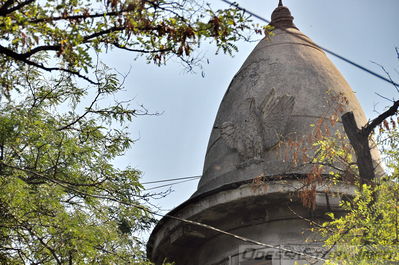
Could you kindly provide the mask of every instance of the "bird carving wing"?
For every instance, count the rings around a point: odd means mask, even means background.
[[[237,116],[235,122],[224,122],[221,127],[221,137],[230,148],[237,150],[241,158],[246,159],[260,158],[263,153],[264,147],[263,143],[262,124],[260,120],[258,109],[254,98],[250,97],[242,101],[238,108],[240,112]]]
[[[260,107],[261,116],[263,121],[264,133],[265,148],[267,149],[272,147],[278,143],[281,139],[285,131],[286,126],[289,119],[292,113],[295,101],[294,97],[289,95],[277,96],[275,94],[275,90],[273,89],[265,98]]]
[[[234,124],[231,122],[224,122],[221,127],[221,136],[222,138],[227,144],[230,148],[237,149],[237,133]]]

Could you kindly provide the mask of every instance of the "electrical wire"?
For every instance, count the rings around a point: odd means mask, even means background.
[[[318,48],[335,57],[351,65],[372,75],[378,78],[395,86],[399,86],[399,84],[363,66],[334,52],[315,43],[299,35],[289,31],[286,29],[282,27],[277,26],[273,26],[276,28],[294,36],[299,39],[304,41],[312,45],[316,45]],[[237,8],[238,9],[243,11],[258,19],[267,23],[271,23],[271,21],[260,16],[238,5],[239,4],[234,2],[234,3],[227,0],[221,0],[221,1],[226,3]]]
[[[185,180],[172,183],[162,185],[154,187],[146,188],[143,190],[147,191],[156,189],[164,187],[171,186],[182,183],[184,183],[190,181],[195,180],[197,179],[192,178],[194,179],[189,179]]]
[[[158,180],[156,181],[145,182],[141,183],[142,185],[158,183],[174,181],[178,180],[189,179],[197,179],[202,177],[200,176],[192,176],[190,177],[185,177],[169,179]]]

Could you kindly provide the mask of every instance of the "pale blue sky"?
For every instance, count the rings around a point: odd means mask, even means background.
[[[197,175],[201,175],[208,140],[220,102],[231,80],[255,45],[257,43],[238,43],[239,51],[234,57],[219,55],[215,57],[213,49],[205,45],[201,51],[210,61],[210,65],[204,65],[205,78],[198,74],[187,74],[178,62],[169,62],[167,66],[159,67],[145,64],[142,60],[133,61],[134,56],[121,52],[112,52],[107,61],[121,72],[127,72],[131,65],[132,69],[126,82],[127,96],[134,99],[136,105],[142,104],[151,111],[164,112],[159,116],[153,117],[145,116],[137,118],[131,124],[132,137],[139,139],[125,157],[118,160],[118,166],[130,165],[143,171],[143,181],[148,181]],[[396,80],[399,81],[399,62],[395,52],[395,47],[399,47],[399,0],[329,0],[283,0],[284,4],[290,8],[296,26],[318,44],[373,70],[382,73],[371,61],[377,62],[385,66]],[[394,90],[393,86],[377,79],[346,63],[330,57],[345,77],[357,95],[368,117],[372,118],[377,114],[373,112],[375,103],[380,110],[389,103],[375,95],[375,91],[390,98],[399,96]],[[187,199],[196,190],[197,180],[173,186],[174,193],[156,203],[164,209],[171,209]],[[239,0],[240,5],[268,19],[277,4],[278,0]],[[213,0],[218,7],[226,4]]]

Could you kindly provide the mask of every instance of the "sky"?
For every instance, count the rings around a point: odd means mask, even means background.
[[[163,113],[157,116],[141,116],[134,119],[129,129],[132,137],[137,140],[131,150],[116,162],[119,167],[131,166],[142,171],[142,182],[201,175],[209,137],[219,105],[230,82],[256,44],[252,43],[240,42],[238,46],[239,50],[233,57],[224,55],[215,55],[212,47],[208,45],[202,46],[200,53],[209,59],[209,64],[203,64],[204,78],[198,68],[196,73],[187,73],[182,65],[177,61],[171,61],[165,66],[159,67],[147,64],[142,59],[134,60],[135,56],[116,50],[105,58],[108,64],[125,73],[132,69],[126,80],[126,97],[133,98],[136,106],[143,105],[151,112]],[[299,29],[316,43],[379,73],[384,74],[374,62],[382,64],[395,80],[399,82],[399,61],[394,48],[399,46],[399,0],[300,0],[283,0],[284,5],[288,7],[294,17],[294,22]],[[374,117],[390,102],[376,95],[378,93],[389,98],[399,98],[399,94],[394,87],[344,62],[329,56],[354,90],[369,120]],[[190,197],[197,188],[198,179],[171,186],[173,192],[163,199],[153,202],[166,212],[174,208]],[[272,12],[277,5],[278,0],[237,0],[239,5],[269,20]],[[213,5],[218,8],[228,6],[220,1],[213,0]],[[164,184],[144,185],[148,188]],[[166,190],[167,187],[153,191]]]

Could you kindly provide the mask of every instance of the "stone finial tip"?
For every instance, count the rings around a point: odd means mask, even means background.
[[[279,0],[279,6],[272,12],[270,25],[282,28],[296,28],[296,27],[293,22],[293,18],[289,10],[286,6],[283,6],[282,0]]]

